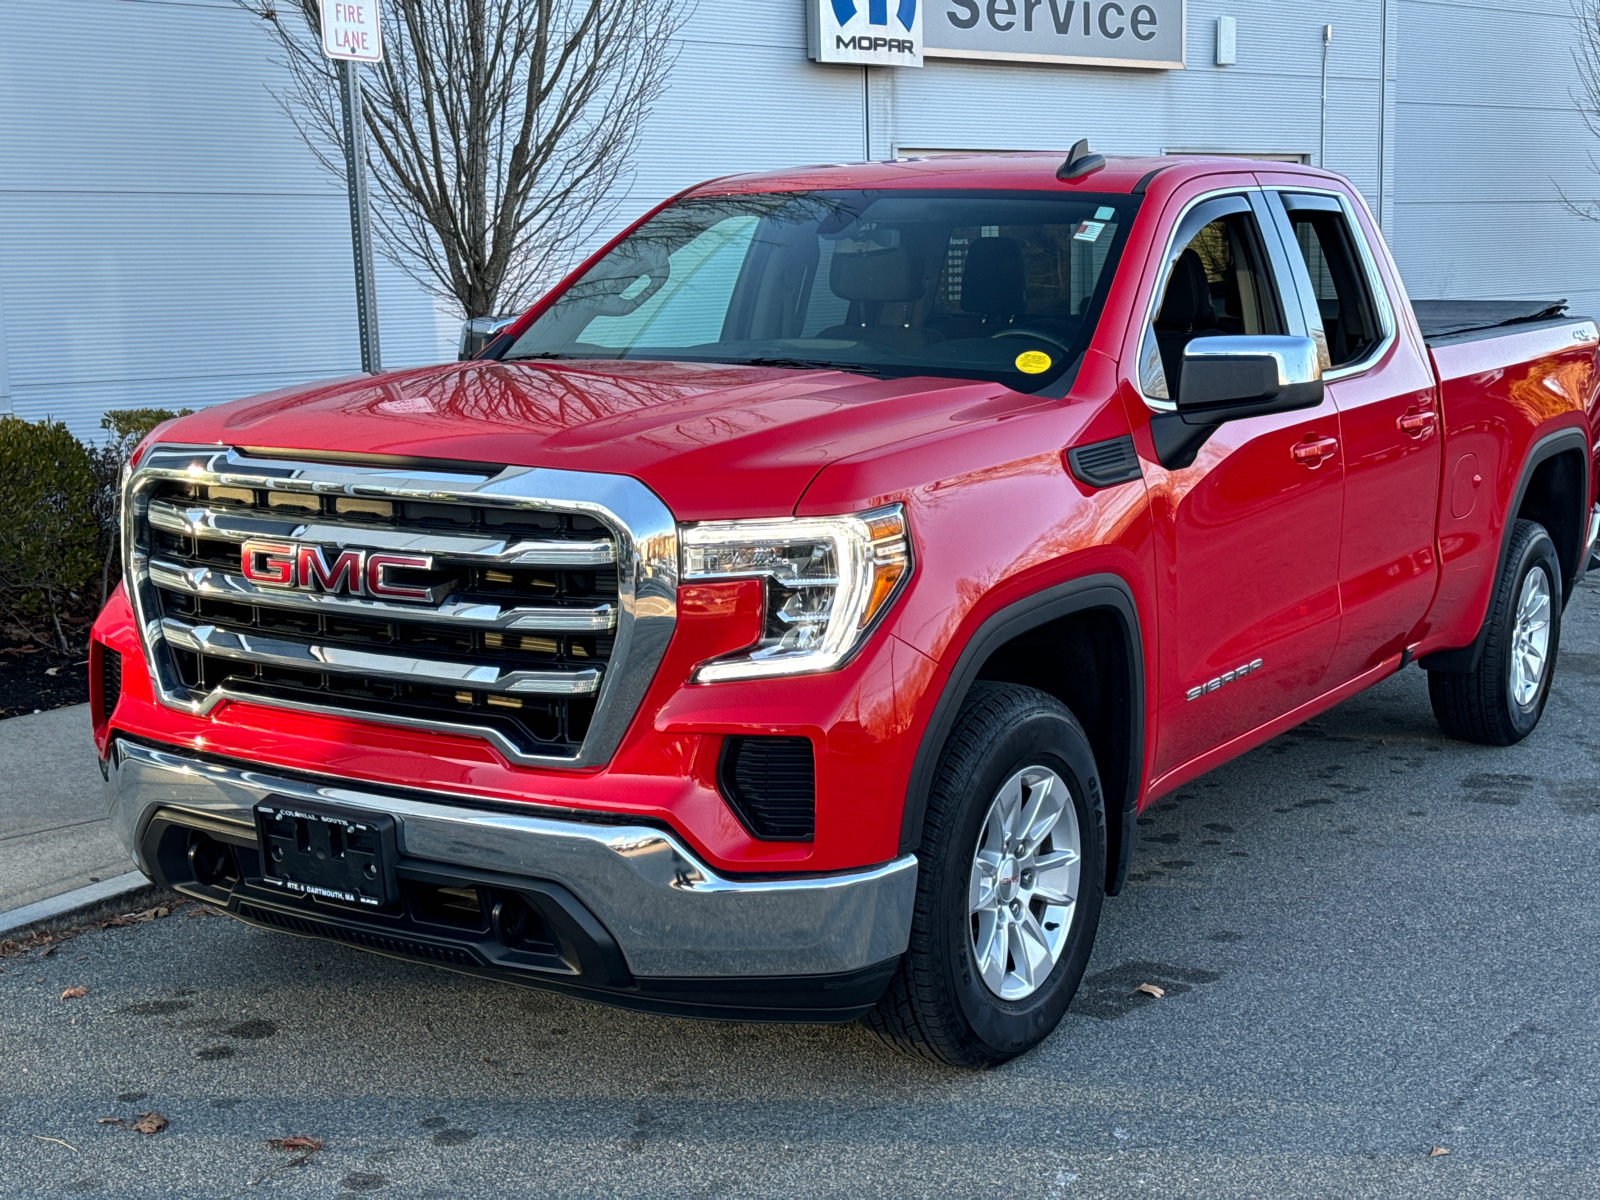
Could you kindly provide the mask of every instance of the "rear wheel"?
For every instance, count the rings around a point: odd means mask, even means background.
[[[982,1067],[1006,1061],[1036,1046],[1060,1022],[1082,978],[1097,929],[1105,875],[1105,819],[1093,754],[1080,725],[1066,708],[1045,693],[1018,685],[978,682],[965,701],[941,756],[926,812],[910,945],[889,988],[866,1023],[893,1046],[956,1066]]]
[[[1547,699],[1559,646],[1561,607],[1561,571],[1555,547],[1542,524],[1520,519],[1514,528],[1504,573],[1496,584],[1487,618],[1487,634],[1477,667],[1472,672],[1429,672],[1429,693],[1436,719],[1444,733],[1459,740],[1491,745],[1511,745],[1523,739],[1537,726]]]

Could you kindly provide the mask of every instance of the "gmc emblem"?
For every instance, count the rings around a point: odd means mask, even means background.
[[[330,565],[323,547],[284,542],[248,541],[241,548],[241,568],[246,579],[260,586],[414,602],[432,603],[432,590],[424,586],[409,586],[390,581],[388,571],[397,568],[432,570],[433,556],[371,552],[353,549],[342,550]]]

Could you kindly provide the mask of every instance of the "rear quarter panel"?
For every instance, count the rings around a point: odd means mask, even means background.
[[[1504,539],[1530,452],[1540,440],[1564,428],[1580,429],[1589,445],[1600,380],[1596,354],[1597,326],[1587,319],[1509,331],[1502,336],[1464,340],[1443,339],[1429,348],[1439,381],[1445,444],[1445,468],[1439,508],[1440,581],[1435,600],[1420,632],[1420,654],[1472,643],[1486,614]]]

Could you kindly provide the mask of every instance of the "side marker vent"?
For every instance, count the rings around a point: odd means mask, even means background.
[[[1142,473],[1131,434],[1117,438],[1072,448],[1067,455],[1069,467],[1075,478],[1090,487],[1104,488],[1139,479]]]

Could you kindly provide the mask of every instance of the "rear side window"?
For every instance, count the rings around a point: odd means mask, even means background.
[[[1365,265],[1344,213],[1331,197],[1284,195],[1283,200],[1297,244],[1304,259],[1321,318],[1321,328],[1326,338],[1330,370],[1362,362],[1378,347],[1383,336]]]

